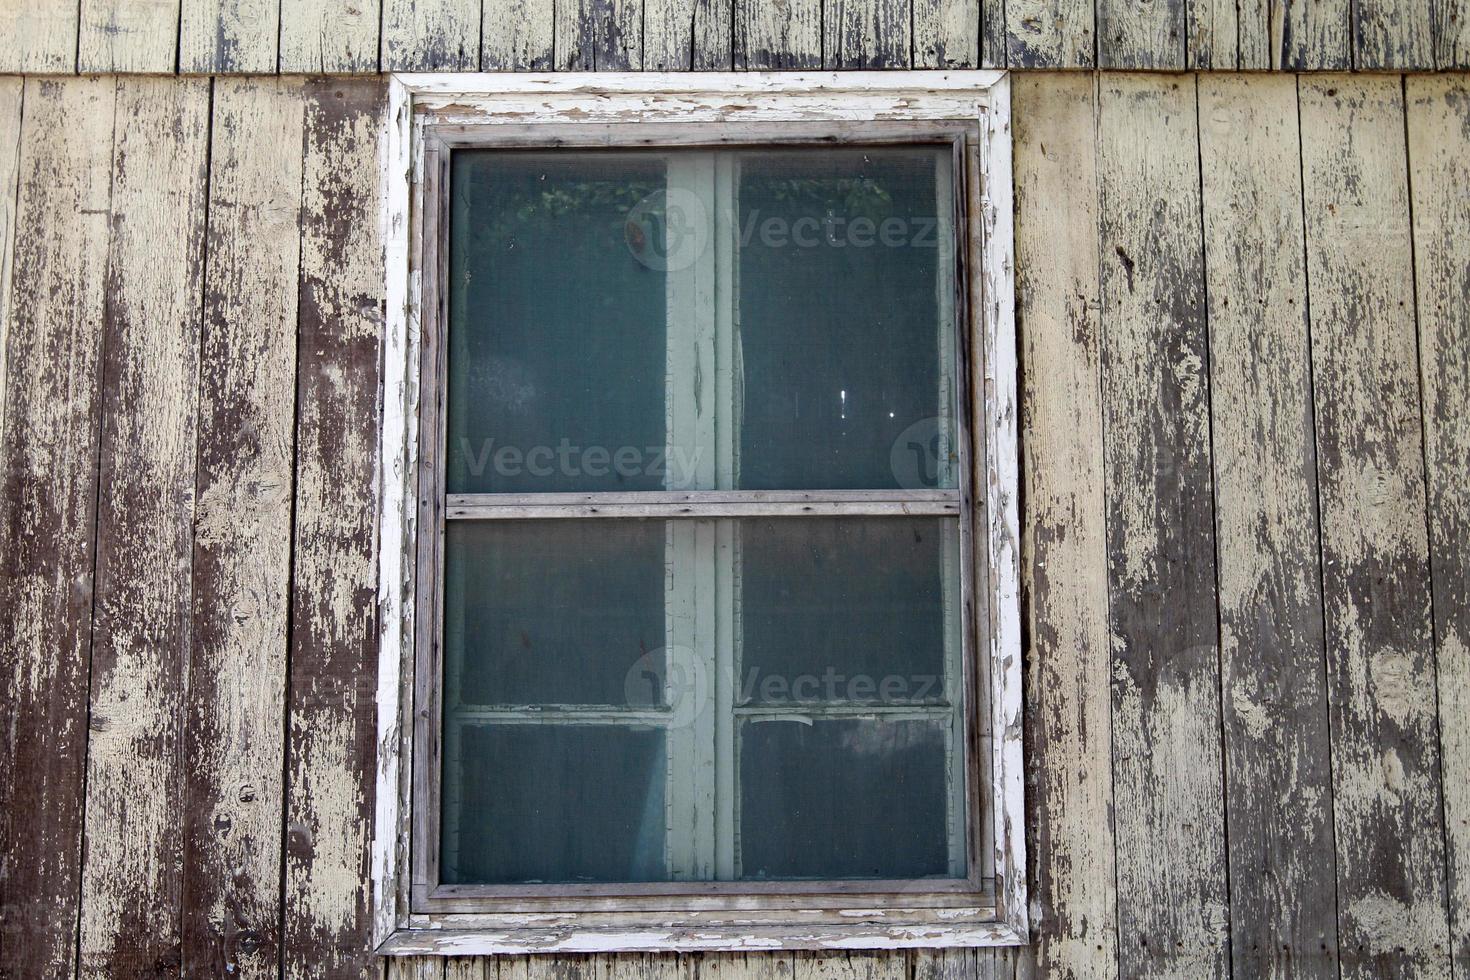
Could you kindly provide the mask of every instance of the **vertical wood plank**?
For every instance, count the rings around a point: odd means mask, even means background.
[[[77,0],[9,0],[0,6],[0,73],[70,73],[76,70],[77,41],[79,26],[79,5]]]
[[[643,68],[650,71],[692,71],[731,70],[732,0],[644,0],[643,22],[644,30]]]
[[[1332,746],[1342,977],[1449,976],[1448,933],[1425,502],[1404,116],[1399,78],[1363,76],[1313,76],[1300,82],[1305,212]]]
[[[185,73],[274,73],[277,69],[280,8],[280,0],[181,0],[178,61],[179,71]]]
[[[1024,490],[1023,585],[1029,637],[1026,717],[1031,905],[1035,945],[1023,953],[1037,976],[1106,977],[1117,975],[1116,913],[1111,764],[1111,697],[1102,679],[1110,674],[1099,315],[1098,206],[1094,78],[1080,74],[1023,75],[1014,78],[1017,289],[1023,380],[1021,414]]]
[[[15,239],[15,225],[19,168],[24,80],[18,76],[0,76],[0,134],[5,134],[0,140],[0,437],[3,437],[6,411],[6,379],[7,335],[10,318],[11,280]],[[4,479],[5,452],[0,444],[0,482]]]
[[[31,79],[25,85],[6,359],[8,378],[0,458],[0,691],[0,852],[1,976],[67,976],[75,970],[94,557],[99,399],[115,80],[93,78]]]
[[[1185,0],[1097,0],[1098,66],[1105,69],[1166,69],[1181,70],[1186,67]]]
[[[824,952],[796,953],[793,959],[794,980],[906,980],[909,969],[904,951],[876,951],[872,952]]]
[[[914,68],[973,68],[980,66],[980,0],[913,0]]]
[[[479,41],[481,33],[481,0],[382,0],[381,61],[383,71],[475,71],[479,64]]]
[[[497,960],[485,957],[457,957],[446,960],[444,974],[445,980],[497,980]]]
[[[104,329],[103,402],[85,825],[79,973],[85,977],[136,976],[180,963],[181,770],[179,753],[190,634],[190,570],[194,508],[197,399],[210,89],[208,79],[119,80],[113,158],[112,222]]]
[[[1228,945],[1212,492],[1195,85],[1190,77],[1109,75],[1099,85],[1099,143],[1104,437],[1112,643],[1113,769],[1116,820],[1120,974],[1127,977],[1224,975]]]
[[[821,68],[823,63],[822,0],[735,0],[734,60],[737,70],[773,70]]]
[[[214,99],[209,194],[193,582],[193,631],[185,732],[186,792],[183,942],[185,976],[277,977],[280,969],[281,849],[289,565],[291,543],[294,391],[302,167],[303,104],[299,79],[218,79]]]
[[[981,32],[980,43],[981,55],[980,68],[1002,68],[1007,66],[1007,0],[981,0]]]
[[[1094,4],[1089,0],[1007,0],[1005,7],[1007,56],[1009,65],[1016,68],[1091,68],[1096,64],[1094,18]]]
[[[1237,5],[1237,67],[1242,70],[1263,70],[1272,68],[1272,19],[1280,0],[1240,0]]]
[[[1269,0],[1270,55],[1270,68],[1292,71],[1345,70],[1352,66],[1352,33],[1350,29],[1350,0]]]
[[[1434,15],[1435,0],[1351,0],[1354,52],[1353,68],[1363,71],[1433,69],[1435,56],[1431,28],[1436,19]]]
[[[385,89],[378,79],[314,79],[306,85],[297,377],[296,473],[288,723],[283,963],[285,975],[362,976],[371,966],[370,866],[374,808],[376,647],[375,478],[377,467],[379,346],[383,320],[383,254],[379,223],[378,135],[383,123]]]
[[[176,64],[180,0],[80,0],[80,37],[78,41],[78,71],[85,72],[173,73]]]
[[[553,67],[554,5],[544,0],[483,0],[481,32],[481,69],[488,71],[548,71]]]
[[[908,0],[824,0],[823,8],[824,52],[824,67],[831,69],[883,69],[906,68],[911,64],[912,25]]]
[[[1191,70],[1211,71],[1229,71],[1238,67],[1239,8],[1236,0],[1184,0],[1187,4],[1187,65]]]
[[[1291,76],[1203,75],[1200,79],[1200,124],[1216,495],[1233,971],[1238,977],[1337,977],[1332,795],[1316,491],[1296,84]]]
[[[790,953],[758,953],[754,954],[704,954],[697,959],[695,971],[697,980],[793,980],[794,966],[794,956]],[[502,978],[502,980],[521,980],[521,978]]]
[[[281,0],[279,71],[283,73],[374,73],[378,70],[380,21],[378,4],[361,0]]]
[[[1442,71],[1459,71],[1470,70],[1470,3],[1465,0],[1431,0],[1432,21],[1430,30],[1434,48],[1435,67]]]
[[[555,31],[554,56],[556,69],[567,71],[602,71],[641,70],[643,66],[643,0],[555,0]]]
[[[436,956],[414,957],[395,956],[386,959],[386,980],[446,980],[446,958]]]
[[[1470,195],[1470,85],[1463,76],[1417,76],[1407,79],[1409,161],[1411,173],[1420,370],[1423,388],[1423,422],[1428,490],[1429,539],[1439,708],[1439,729],[1448,857],[1448,888],[1453,960],[1456,975],[1470,976],[1470,781],[1464,777],[1470,770],[1470,630],[1470,376]]]

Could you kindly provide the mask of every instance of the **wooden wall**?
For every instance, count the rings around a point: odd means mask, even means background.
[[[978,980],[991,977],[1446,977],[1470,972],[1470,258],[1470,79],[1462,75],[1019,74],[1014,80],[1031,881],[1037,944],[1022,951],[395,962],[394,977],[596,980]],[[382,293],[377,158],[384,87],[378,79],[64,77],[0,79],[0,976],[373,976],[383,968],[364,949],[374,738],[374,453]]]
[[[1437,70],[1470,68],[1470,0],[370,0],[8,0],[0,6],[0,72],[270,73],[519,70],[661,70],[946,67],[1104,68],[1131,70]]]

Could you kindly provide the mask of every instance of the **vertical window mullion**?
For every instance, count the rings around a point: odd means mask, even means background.
[[[716,331],[716,405],[717,489],[736,489],[740,483],[738,458],[741,382],[739,331],[739,272],[737,191],[738,185],[738,157],[727,153],[717,155],[714,185],[712,250],[715,261]],[[734,880],[738,874],[736,840],[737,787],[734,720],[736,666],[738,662],[740,574],[738,521],[722,520],[716,523],[717,594],[714,744],[715,802],[715,879]]]

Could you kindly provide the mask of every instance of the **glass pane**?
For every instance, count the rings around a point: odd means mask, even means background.
[[[652,704],[662,695],[661,656],[665,633],[665,529],[662,521],[549,520],[541,521],[450,521],[446,533],[444,637],[446,661],[446,704],[499,705],[601,705]]]
[[[789,701],[938,702],[945,698],[945,663],[958,659],[959,571],[958,526],[954,518],[837,518],[740,521],[741,607],[742,643],[739,699],[743,702],[777,703]]]
[[[446,745],[445,784],[446,821],[441,860],[442,877],[448,883],[613,882],[658,880],[664,877],[664,809],[666,761],[663,733],[654,729],[603,725],[528,724],[466,726],[460,730],[458,746]]]
[[[656,490],[664,485],[653,458],[665,444],[665,278],[655,262],[639,261],[640,227],[629,223],[641,201],[661,199],[665,169],[663,157],[639,153],[460,151],[453,153],[450,212],[447,485],[449,493]]]
[[[740,347],[743,373],[743,412],[740,419],[739,486],[751,489],[832,489],[954,486],[950,455],[953,294],[949,148],[873,148],[749,153],[742,155],[738,190]]]
[[[912,878],[950,874],[947,822],[952,800],[945,771],[946,721],[818,718],[798,721],[746,719],[740,730],[740,865],[743,878]]]

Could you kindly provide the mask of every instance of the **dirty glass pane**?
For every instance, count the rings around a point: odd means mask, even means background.
[[[740,487],[751,489],[916,489],[955,485],[936,467],[936,440],[948,429],[949,399],[942,397],[941,378],[951,374],[940,347],[953,344],[952,328],[941,320],[946,290],[952,290],[947,226],[948,186],[937,184],[936,173],[947,163],[949,148],[872,148],[839,150],[828,148],[742,155],[739,185],[739,324],[743,377],[743,413],[740,419]]]
[[[956,518],[848,517],[740,521],[741,609],[741,702],[939,702],[945,697],[945,666],[958,643],[959,560]]]
[[[664,521],[604,521],[546,520],[538,521],[456,521],[448,523],[446,540],[444,633],[447,705],[598,705],[653,704],[662,691],[660,650],[664,647],[665,619]]]
[[[664,877],[664,799],[667,768],[663,733],[655,729],[606,725],[509,724],[463,727],[458,748],[446,746],[446,822],[441,863],[446,883],[627,882],[658,880]]]
[[[875,718],[771,720],[747,718],[740,727],[740,865],[742,878],[914,878],[949,874],[946,826],[950,800],[945,772],[945,722]]]
[[[665,166],[662,156],[638,153],[459,151],[452,155],[450,220],[447,451],[447,487],[449,493],[658,490],[664,484],[650,457],[665,445],[665,278],[652,262],[641,261],[628,219],[640,202],[663,190]]]

